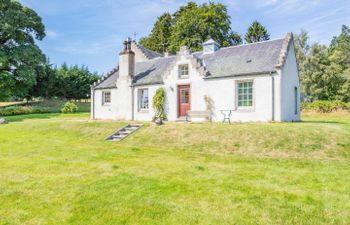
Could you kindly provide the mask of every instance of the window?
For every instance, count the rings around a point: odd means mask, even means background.
[[[109,91],[103,91],[102,94],[102,103],[103,105],[107,105],[111,103],[111,92]]]
[[[240,108],[248,108],[253,106],[253,81],[246,81],[242,82],[238,82],[237,85],[237,107]]]
[[[182,89],[180,94],[181,98],[181,103],[189,103],[189,90],[185,89]]]
[[[139,89],[138,92],[138,104],[139,110],[145,110],[149,108],[149,102],[148,93],[148,89]]]
[[[189,73],[189,69],[188,64],[184,64],[186,65],[180,65],[178,69],[179,71],[179,78],[184,78],[188,77]]]
[[[298,113],[298,88],[296,87],[294,87],[294,101],[295,111],[295,115],[299,114]]]

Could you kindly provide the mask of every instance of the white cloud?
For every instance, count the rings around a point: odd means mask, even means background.
[[[270,6],[275,4],[280,0],[258,0],[256,4],[258,8],[263,7]]]
[[[53,39],[55,39],[58,35],[58,33],[52,30],[48,29],[46,32],[47,37]]]

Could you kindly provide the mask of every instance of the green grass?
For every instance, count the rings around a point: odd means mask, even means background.
[[[169,123],[159,127],[148,123],[128,138],[118,143],[107,142],[103,139],[126,122],[90,122],[86,113],[72,115],[52,114],[17,116],[5,118],[11,123],[0,126],[0,224],[350,224],[350,114],[312,114],[304,115],[302,123],[239,124],[189,124]]]

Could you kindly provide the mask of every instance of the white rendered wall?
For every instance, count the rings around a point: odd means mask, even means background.
[[[206,110],[205,100],[204,102],[205,88],[202,87],[206,84],[202,76],[198,72],[196,68],[192,65],[191,60],[186,58],[185,56],[181,56],[173,67],[168,75],[164,77],[164,86],[166,93],[166,110],[168,120],[173,121],[178,120],[178,85],[190,85],[191,110]],[[180,79],[178,75],[178,67],[183,64],[189,64],[189,77],[185,79]]]
[[[234,110],[231,115],[231,121],[241,122],[256,121],[272,121],[272,76],[268,75],[249,76],[232,78],[220,79],[206,80],[206,86],[208,95],[212,98],[215,106],[213,116],[214,121],[222,121],[223,116],[220,110]],[[238,108],[236,102],[237,82],[241,81],[253,81],[253,107],[245,109]]]
[[[281,89],[281,121],[300,121],[300,85],[296,59],[295,54],[293,42],[289,49],[285,63],[285,64],[282,70]],[[296,86],[298,91],[297,94],[297,114],[295,114],[295,102],[294,89]]]
[[[141,121],[152,121],[152,120],[155,115],[155,113],[153,107],[153,103],[152,101],[155,94],[158,88],[162,86],[160,85],[151,85],[147,86],[140,86],[134,87],[134,120]],[[139,109],[138,104],[138,90],[141,89],[148,89],[149,104],[149,108],[147,110],[143,109]]]
[[[203,79],[203,76],[198,73],[198,71],[185,56],[181,56],[170,72],[169,76],[165,77],[164,84],[167,96],[166,109],[168,120],[173,121],[178,119],[178,85],[190,85],[191,91],[191,110],[206,110],[206,104],[204,98],[205,95],[209,96],[212,100],[214,104],[213,121],[222,121],[223,116],[220,110],[235,110],[230,117],[232,121],[272,121],[272,78],[270,74],[254,76],[225,78],[215,79]],[[254,103],[252,109],[243,109],[241,110],[236,108],[236,81],[240,81],[245,80],[253,81]],[[189,64],[189,79],[178,79],[178,66],[182,64]]]
[[[95,111],[91,113],[94,114],[94,119],[112,119],[116,120],[117,118],[117,109],[115,103],[115,102],[118,98],[117,91],[117,89],[107,89],[103,90],[94,90],[94,96],[93,107],[90,109]],[[103,105],[102,102],[102,92],[104,91],[111,91],[111,103],[106,105],[107,104]]]

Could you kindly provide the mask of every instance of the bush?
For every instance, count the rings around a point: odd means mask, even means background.
[[[69,102],[69,101],[65,103],[61,109],[61,112],[64,113],[74,113],[78,111],[78,106],[72,102]]]
[[[324,113],[328,113],[337,111],[348,110],[350,109],[349,107],[350,105],[349,103],[345,103],[341,101],[337,100],[336,101],[332,101],[316,100],[318,101],[310,102],[303,102],[301,105],[301,109],[304,111],[314,111]]]
[[[21,106],[9,106],[11,107],[1,108],[0,111],[0,116],[9,116],[27,114],[36,114],[47,113],[51,111],[47,108],[43,107],[39,107]]]
[[[162,88],[158,88],[160,89],[157,89],[156,93],[153,98],[153,108],[155,109],[155,113],[156,113],[155,117],[161,120],[160,122],[160,124],[162,120],[166,119],[166,116],[164,108],[165,102],[165,90]]]

